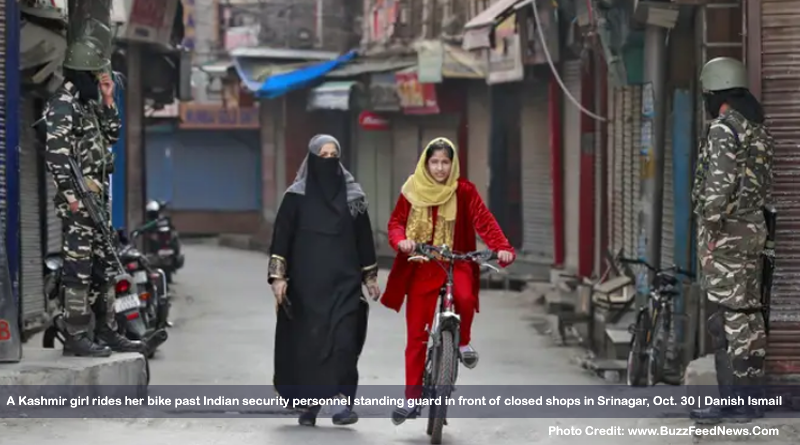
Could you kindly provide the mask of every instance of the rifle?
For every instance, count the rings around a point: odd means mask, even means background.
[[[73,186],[78,198],[94,223],[97,229],[101,231],[103,238],[106,242],[113,258],[113,262],[112,266],[115,266],[119,275],[125,275],[126,273],[118,254],[107,219],[100,203],[100,198],[99,194],[91,190],[76,160],[71,155],[68,158]]]
[[[776,227],[777,211],[773,205],[765,205],[763,209],[767,231],[767,238],[762,256],[762,270],[761,297],[762,311],[765,323],[765,331],[768,336],[769,332],[769,322],[772,286],[775,263],[775,249]]]

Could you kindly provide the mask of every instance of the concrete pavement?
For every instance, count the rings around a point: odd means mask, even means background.
[[[150,363],[153,385],[186,384],[248,384],[269,385],[271,381],[274,322],[274,301],[266,282],[267,257],[260,253],[234,250],[207,245],[186,247],[186,269],[176,276],[178,296],[169,340]],[[388,419],[363,419],[356,425],[345,428],[333,427],[328,418],[320,417],[317,428],[300,428],[293,417],[268,419],[15,419],[1,421],[3,445],[28,445],[32,443],[74,445],[108,442],[117,445],[172,445],[176,443],[250,445],[268,445],[292,442],[304,444],[428,444],[424,421],[418,419],[395,428]],[[535,384],[585,385],[602,383],[570,362],[576,351],[551,345],[551,340],[538,334],[533,326],[544,317],[539,309],[526,294],[484,291],[474,329],[474,345],[482,355],[477,369],[460,372],[459,383],[465,385],[492,384],[514,385]],[[588,426],[657,427],[689,427],[687,420],[671,419],[452,419],[446,428],[444,442],[448,444],[587,444],[688,444],[694,440],[689,436],[568,436],[547,434],[550,426],[584,428]],[[369,335],[360,366],[362,384],[400,385],[403,381],[403,353],[405,340],[403,316],[375,304],[371,313]],[[778,436],[759,436],[757,442],[788,443],[797,442],[797,432],[779,422],[770,420],[759,423],[782,428]],[[714,437],[713,443],[736,443],[732,438]]]

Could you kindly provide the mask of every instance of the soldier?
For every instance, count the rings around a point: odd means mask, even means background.
[[[759,396],[759,385],[763,385],[763,372],[767,342],[760,295],[762,274],[761,255],[764,249],[767,233],[763,208],[771,202],[773,139],[765,127],[763,109],[755,97],[749,92],[745,67],[737,60],[723,57],[711,60],[703,67],[700,78],[706,109],[711,118],[706,142],[700,151],[693,192],[695,211],[698,222],[698,255],[701,261],[702,285],[713,311],[708,320],[708,331],[712,340],[720,397]],[[744,422],[763,416],[763,411],[756,406],[722,406],[692,411],[691,416],[697,423]]]
[[[57,215],[62,219],[64,265],[62,278],[64,298],[65,355],[86,356],[109,356],[112,351],[125,352],[142,351],[142,342],[132,342],[117,332],[114,307],[114,295],[110,279],[112,268],[108,260],[111,247],[83,207],[72,187],[68,159],[72,156],[82,168],[88,187],[105,199],[106,210],[110,216],[108,197],[109,176],[113,171],[113,156],[109,146],[118,140],[121,125],[113,95],[114,84],[108,70],[111,61],[102,53],[111,43],[110,29],[96,20],[89,20],[83,31],[68,48],[64,63],[64,82],[50,99],[44,117],[47,129],[46,150],[46,163],[59,192],[54,201]],[[93,310],[96,317],[95,337],[107,346],[96,343],[89,334]]]

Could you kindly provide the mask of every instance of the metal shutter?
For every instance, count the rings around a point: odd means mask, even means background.
[[[565,229],[566,252],[565,265],[566,269],[577,271],[579,262],[579,231],[580,209],[580,175],[581,157],[580,110],[564,95],[563,107],[564,161]],[[562,77],[565,85],[576,100],[580,100],[581,82],[581,60],[571,60],[564,62]]]
[[[608,150],[610,154],[608,165],[609,171],[608,176],[608,194],[610,229],[610,237],[609,241],[610,247],[615,254],[624,248],[623,232],[624,228],[623,172],[624,132],[624,122],[622,118],[622,108],[624,96],[624,88],[615,88],[609,85],[608,92],[608,102],[607,106],[608,112]]]
[[[360,128],[356,132],[355,138],[356,142],[356,179],[363,187],[369,203],[369,210],[376,246],[383,247],[388,245],[388,235],[387,231],[388,223],[398,192],[391,188],[392,168],[391,152],[392,134],[388,131],[367,131]]]
[[[637,237],[640,203],[640,174],[641,166],[639,150],[641,143],[641,110],[642,88],[638,85],[624,88],[625,92],[623,99],[622,117],[624,124],[623,160],[623,189],[624,211],[623,246],[625,255],[629,257],[638,257],[638,241]]]
[[[5,231],[8,203],[7,197],[6,152],[6,127],[7,123],[6,108],[6,44],[7,46],[6,31],[7,28],[5,15],[6,7],[6,0],[0,0],[0,221],[0,232],[5,237]]]
[[[800,142],[800,128],[797,123],[800,112],[800,80],[796,68],[796,61],[800,59],[800,24],[793,18],[800,14],[800,4],[794,1],[780,0],[764,0],[761,5],[762,102],[766,116],[766,123],[775,140],[774,177],[773,197],[777,207],[776,262],[770,317],[771,326],[769,348],[767,354],[769,372],[773,374],[797,374],[800,357],[797,347],[800,337],[800,240],[797,235],[800,231],[800,180],[797,174],[800,164],[797,153]]]
[[[410,175],[413,174],[421,148],[419,138],[419,129],[415,122],[409,118],[399,117],[392,120],[393,143],[392,168],[392,199],[393,203],[398,199],[400,192],[402,186]]]
[[[532,260],[550,265],[554,260],[552,196],[552,184],[550,168],[550,137],[548,111],[548,84],[544,82],[525,85],[522,101],[522,149],[521,157],[522,189],[523,249],[526,256],[530,255]]]
[[[672,101],[670,96],[668,102],[668,109],[669,111],[665,120],[664,161],[664,174],[662,208],[662,228],[661,251],[661,263],[662,267],[668,267],[674,265],[674,245],[675,241],[674,210],[673,164],[673,123]]]
[[[427,116],[419,119],[420,133],[420,139],[419,148],[420,152],[432,140],[439,137],[445,137],[457,145],[458,143],[458,133],[460,120],[460,116],[451,114]],[[468,173],[463,171],[462,174]]]
[[[26,331],[36,328],[45,318],[45,304],[43,290],[42,241],[42,223],[40,203],[40,167],[36,137],[35,133],[31,126],[35,119],[35,103],[33,98],[23,96],[20,107],[20,193],[20,236],[21,242],[20,289],[23,323]]]

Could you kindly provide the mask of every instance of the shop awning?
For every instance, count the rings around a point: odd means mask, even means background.
[[[344,78],[356,76],[364,74],[368,74],[393,71],[410,67],[417,64],[416,58],[407,58],[403,59],[373,60],[366,59],[354,62],[340,67],[330,72],[325,76],[328,78]]]
[[[351,61],[357,57],[357,51],[352,51],[333,60],[313,63],[303,62],[296,64],[271,64],[261,65],[262,71],[257,73],[246,70],[244,61],[239,57],[233,57],[237,72],[249,90],[255,93],[257,97],[270,99],[278,97],[295,90],[305,88],[319,80],[333,70]]]
[[[351,97],[352,90],[359,83],[355,81],[329,81],[311,90],[309,94],[308,105],[308,110],[346,110],[350,109]]]
[[[499,0],[493,4],[469,21],[464,27],[465,31],[463,41],[463,48],[467,50],[481,49],[490,47],[490,35],[494,27],[503,18],[507,15],[520,0]]]

